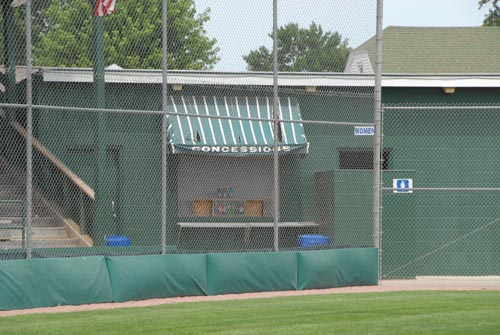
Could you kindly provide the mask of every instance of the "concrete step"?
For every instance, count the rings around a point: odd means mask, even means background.
[[[65,225],[60,218],[54,217],[48,216],[50,217],[32,217],[32,225],[34,228],[39,227],[61,227]],[[0,217],[0,227],[5,226],[22,226],[22,217]]]
[[[10,204],[0,203],[0,217],[22,217],[25,213],[24,207],[16,204]],[[53,215],[50,210],[44,206],[40,205],[33,205],[33,217],[49,217]]]
[[[24,205],[15,203],[0,203],[0,217],[21,217],[25,215],[25,212]]]
[[[25,185],[25,180],[23,181],[16,177],[13,177],[13,175],[8,173],[4,173],[0,174],[0,185]],[[0,168],[1,170],[1,166]]]
[[[25,197],[25,185],[15,184],[17,185],[7,185],[0,183],[0,199],[2,199],[23,200]]]
[[[0,201],[11,200],[15,200],[26,201],[26,185],[0,185]],[[38,196],[36,192],[34,192],[33,197],[33,204],[42,204],[43,200]]]
[[[79,239],[75,238],[65,238],[67,239],[44,240],[33,240],[32,248],[56,248],[75,247],[79,247],[86,246]],[[22,247],[22,240],[8,241],[4,241],[0,240],[0,250],[17,249]]]
[[[18,176],[14,174],[6,173],[2,174],[0,174],[0,185],[26,185],[27,177],[27,175]]]
[[[49,228],[32,228],[33,236],[33,241],[40,240],[56,240],[67,239],[71,237],[68,227],[51,227]],[[22,239],[22,229],[0,229],[0,240],[8,240],[13,241]]]

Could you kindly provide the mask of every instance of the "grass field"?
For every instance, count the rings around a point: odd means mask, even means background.
[[[72,334],[98,335],[105,334],[284,334],[448,334],[500,334],[500,291],[420,291],[418,292],[401,292],[358,294],[338,294],[213,302],[183,303],[149,307],[87,312],[30,315],[0,318],[0,335],[15,334]]]

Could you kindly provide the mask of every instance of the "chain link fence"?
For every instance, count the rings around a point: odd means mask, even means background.
[[[356,47],[366,42],[375,45],[376,1],[243,1],[232,3],[205,0],[113,2],[82,0],[43,0],[12,7],[12,1],[2,1],[0,108],[0,260],[10,259],[104,255],[135,255],[175,253],[254,252],[342,248],[381,247],[381,278],[386,281],[414,278],[433,283],[440,278],[470,278],[477,282],[498,284],[499,196],[497,125],[500,116],[498,105],[407,105],[385,105],[380,138],[377,115],[376,63],[357,58]]]
[[[12,1],[3,1],[1,45],[3,62],[0,173],[0,259],[86,256],[91,255],[138,255],[166,253],[254,252],[362,247],[373,247],[373,136],[374,80],[371,74],[343,74],[350,50],[375,35],[376,1],[358,2],[241,1],[233,4],[206,0],[158,1],[43,0],[12,7]]]

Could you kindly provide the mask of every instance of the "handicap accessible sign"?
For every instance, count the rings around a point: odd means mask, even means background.
[[[413,184],[413,180],[411,179],[393,179],[393,192],[396,193],[412,193]]]

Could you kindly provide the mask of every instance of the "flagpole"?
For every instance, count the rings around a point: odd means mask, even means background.
[[[106,130],[106,116],[104,112],[100,111],[97,116],[97,172],[96,207],[95,216],[97,244],[104,244],[106,236],[106,206],[105,202],[106,196],[105,178],[106,168],[106,140],[105,136]],[[94,88],[96,96],[97,108],[102,110],[106,108],[105,85],[105,72],[104,68],[105,64],[104,41],[104,16],[93,15],[93,41],[94,45],[93,52],[93,76]],[[94,7],[97,0],[91,0]]]
[[[167,71],[168,67],[167,63],[168,47],[167,40],[168,36],[167,32],[168,26],[167,27],[168,15],[168,0],[162,0],[162,106],[163,114],[161,118],[162,140],[161,151],[162,149],[161,170],[162,179],[161,188],[162,186],[161,195],[161,254],[166,254],[167,250],[167,108],[168,100],[167,98],[168,94]]]
[[[4,49],[4,58],[6,82],[7,101],[12,104],[17,103],[16,80],[16,28],[13,17],[14,13],[13,7],[10,5],[10,1],[6,1],[2,1],[3,19]],[[7,111],[7,115],[9,120],[14,117],[14,111]]]

